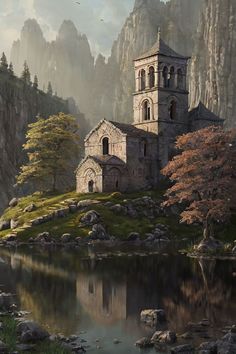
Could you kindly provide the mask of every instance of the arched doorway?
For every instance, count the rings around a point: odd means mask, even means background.
[[[94,181],[92,180],[91,179],[88,183],[88,191],[89,193],[93,193],[94,191]]]

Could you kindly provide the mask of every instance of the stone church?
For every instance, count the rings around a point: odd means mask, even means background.
[[[174,144],[177,136],[214,124],[222,124],[222,120],[209,111],[200,103],[198,107],[189,112],[187,81],[187,70],[189,58],[174,52],[160,37],[159,31],[157,41],[151,49],[134,61],[135,77],[135,92],[133,96],[133,124],[125,124],[104,119],[85,137],[85,157],[79,165],[76,173],[77,185],[77,192],[81,193],[96,192],[132,191],[157,187],[160,180],[160,171],[175,154]]]

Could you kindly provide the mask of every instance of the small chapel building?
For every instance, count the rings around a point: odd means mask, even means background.
[[[134,115],[132,124],[125,124],[104,119],[85,137],[85,157],[79,165],[76,173],[77,187],[77,193],[108,192],[120,191],[125,192],[153,188],[157,187],[161,177],[160,171],[175,154],[175,142],[177,136],[214,124],[222,124],[222,120],[204,107],[201,103],[193,110],[189,112],[187,80],[188,57],[178,54],[161,39],[159,31],[157,41],[151,49],[134,61],[135,75],[135,92],[133,96],[133,109]]]

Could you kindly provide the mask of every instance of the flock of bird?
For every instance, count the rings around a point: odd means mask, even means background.
[[[81,5],[81,3],[77,1],[76,0],[76,4]],[[104,22],[104,19],[100,19],[101,22]]]

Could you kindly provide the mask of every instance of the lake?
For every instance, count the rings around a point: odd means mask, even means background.
[[[87,341],[88,348],[87,352],[97,352],[106,354],[135,353],[140,352],[133,344],[143,336],[150,335],[153,331],[139,323],[141,309],[160,308],[165,310],[168,321],[168,328],[179,333],[185,333],[188,322],[197,322],[208,318],[212,325],[208,332],[209,336],[218,337],[222,332],[222,327],[236,323],[236,279],[233,275],[236,271],[236,261],[202,260],[192,259],[180,254],[172,248],[158,248],[148,255],[144,250],[137,249],[132,254],[126,249],[114,252],[91,246],[80,250],[62,249],[49,249],[22,247],[14,250],[4,248],[0,248],[0,278],[1,290],[14,293],[20,309],[29,311],[33,319],[48,329],[50,333],[61,333],[65,335],[78,334]],[[196,343],[206,341],[197,335],[194,339]],[[120,340],[121,344],[114,344],[114,339]]]

